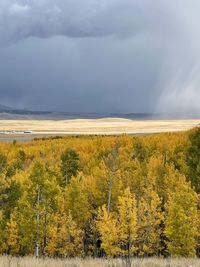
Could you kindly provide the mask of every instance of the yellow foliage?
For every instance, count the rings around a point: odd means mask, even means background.
[[[17,255],[19,252],[19,247],[20,249],[19,243],[19,239],[18,230],[16,214],[14,213],[12,213],[12,214],[9,221],[7,223],[7,228],[6,226],[7,234],[7,250],[10,255]]]
[[[56,137],[15,144],[0,143],[1,159],[0,188],[0,253],[7,253],[21,255],[34,255],[37,231],[40,255],[60,256],[65,257],[83,255],[102,255],[102,250],[108,256],[153,255],[160,253],[166,256],[167,250],[174,255],[192,256],[199,251],[200,246],[197,233],[199,226],[199,205],[196,204],[199,199],[190,183],[193,177],[189,177],[188,155],[186,151],[189,145],[188,132],[180,133],[167,133],[136,137],[124,135],[120,136],[72,136],[60,138]],[[61,156],[66,149],[71,149],[77,152],[80,163],[78,170],[65,186],[60,184],[63,178],[61,170],[62,161]],[[36,232],[36,216],[39,211],[39,218],[38,229]]]
[[[108,212],[105,205],[100,209],[99,210],[98,214],[97,227],[101,237],[102,242],[101,246],[109,257],[110,256],[118,255],[120,251],[119,244],[120,239],[119,234],[119,227],[117,218],[115,213],[108,213]]]
[[[81,256],[83,253],[83,234],[82,230],[81,230],[73,219],[71,214],[69,210],[68,214],[65,212],[64,207],[62,202],[60,202],[60,211],[55,214],[52,219],[52,222],[49,228],[49,240],[47,248],[47,253],[50,255],[55,255],[65,257]]]
[[[198,198],[197,194],[191,189],[189,185],[184,184],[179,187],[177,191],[173,193],[169,200],[167,204],[167,209],[166,224],[165,233],[168,239],[167,243],[169,252],[174,256],[185,256],[183,257],[191,256],[195,256],[196,251],[195,250],[195,245],[197,241],[199,234],[199,222],[197,206]]]

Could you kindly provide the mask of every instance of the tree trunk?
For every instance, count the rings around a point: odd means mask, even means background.
[[[37,200],[37,205],[36,220],[36,240],[35,251],[35,255],[38,259],[39,255],[39,229],[40,213],[39,209],[40,199],[40,188],[38,185]]]

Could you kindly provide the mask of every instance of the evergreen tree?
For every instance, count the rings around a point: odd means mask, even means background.
[[[78,154],[75,150],[71,149],[67,149],[62,153],[61,158],[61,171],[63,179],[61,183],[62,185],[66,185],[69,183],[72,176],[76,176],[78,171],[80,167],[80,159]]]
[[[7,159],[6,155],[5,155],[2,153],[0,153],[0,173],[2,173],[5,169],[7,165]]]
[[[188,175],[188,180],[190,180],[192,184],[195,188],[198,193],[200,192],[200,128],[197,128],[190,134],[189,139],[190,143],[189,144],[186,156],[188,165],[189,166]]]

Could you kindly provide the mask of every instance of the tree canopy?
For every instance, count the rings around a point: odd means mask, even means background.
[[[0,143],[0,253],[19,256],[28,255],[34,255],[37,244],[39,255],[66,257],[89,256],[122,256],[128,259],[132,256],[154,256],[158,255],[187,256],[196,256],[200,250],[198,229],[200,228],[199,211],[200,173],[200,128],[188,132],[156,134],[148,136],[80,136],[56,138],[39,139],[23,143]]]

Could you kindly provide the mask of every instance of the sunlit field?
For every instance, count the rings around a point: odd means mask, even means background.
[[[121,134],[125,133],[129,134],[140,133],[154,133],[161,132],[178,131],[187,130],[198,125],[200,120],[191,119],[185,120],[182,119],[178,120],[133,120],[118,118],[106,118],[102,119],[85,119],[63,120],[57,120],[59,121],[51,120],[0,120],[0,130],[2,131],[17,132],[29,130],[33,131],[34,133],[43,134],[47,133],[52,134]]]
[[[0,258],[0,266],[3,267],[60,267],[126,267],[126,262],[120,259],[113,260],[105,259],[62,259],[37,259],[29,257],[21,258],[15,258],[5,256]],[[168,259],[150,258],[145,259],[133,259],[131,265],[133,267],[200,267],[200,259],[183,259],[185,258],[179,259]]]

